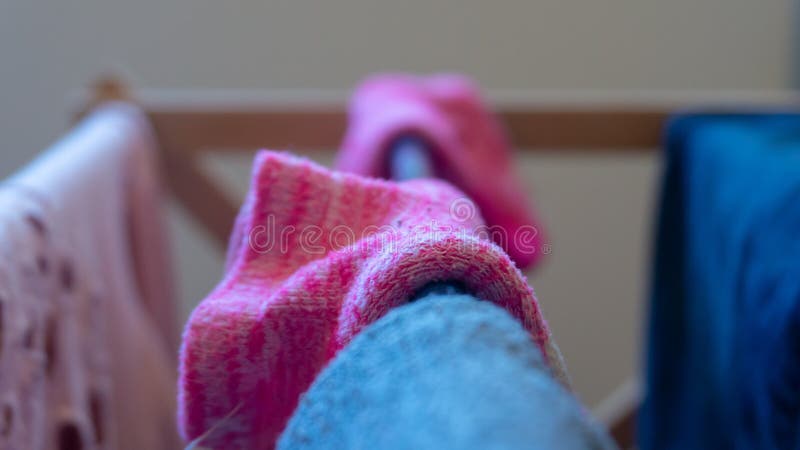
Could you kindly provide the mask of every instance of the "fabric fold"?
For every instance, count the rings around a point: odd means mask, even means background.
[[[567,385],[563,363],[542,316],[532,289],[504,251],[480,235],[483,222],[479,214],[459,214],[453,204],[476,210],[467,196],[443,181],[419,180],[397,183],[334,172],[298,157],[265,151],[256,156],[250,190],[234,226],[225,277],[193,313],[184,333],[180,374],[179,421],[185,439],[201,438],[200,445],[218,449],[272,448],[299,399],[325,364],[363,328],[409,300],[415,291],[434,281],[459,281],[476,295],[504,308],[524,326],[556,376]]]
[[[372,177],[389,178],[389,151],[392,140],[408,134],[420,137],[429,144],[437,177],[448,181],[473,199],[489,227],[493,229],[491,236],[511,257],[520,268],[534,267],[543,255],[542,248],[546,240],[541,224],[532,209],[524,187],[515,172],[510,145],[500,124],[480,97],[477,86],[469,79],[459,75],[443,74],[426,77],[398,74],[389,74],[370,77],[357,88],[350,102],[348,129],[335,165],[336,169]]]
[[[166,230],[161,229],[153,140],[143,115],[131,106],[118,104],[102,107],[31,164],[0,185],[0,375],[0,447],[33,450],[59,448],[133,449],[174,450],[180,442],[174,423],[176,325],[167,256],[162,245]]]
[[[517,450],[530,448],[567,450],[616,449],[608,436],[568,391],[553,378],[544,359],[518,320],[497,306],[470,296],[433,294],[426,298],[394,309],[365,329],[327,365],[304,395],[279,441],[278,449],[370,449],[393,450],[406,449]]]
[[[645,449],[705,449],[709,448],[758,449],[797,448],[800,443],[800,340],[800,168],[800,114],[689,114],[675,118],[667,131],[666,164],[661,197],[651,297],[646,395],[640,420],[640,448]]]

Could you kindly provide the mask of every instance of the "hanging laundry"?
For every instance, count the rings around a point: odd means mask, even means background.
[[[218,287],[195,309],[185,330],[180,367],[179,421],[184,437],[204,447],[232,449],[272,448],[301,396],[322,368],[361,330],[435,281],[452,281],[482,299],[503,307],[524,326],[552,372],[566,385],[563,363],[541,314],[533,290],[502,249],[474,233],[484,223],[478,214],[453,214],[453,204],[460,210],[475,209],[465,195],[441,180],[423,179],[399,183],[333,172],[306,160],[283,154],[260,151],[255,160],[250,190],[235,224],[226,272]]]
[[[391,145],[398,139],[405,137],[417,138],[427,142],[431,153],[435,176],[446,180],[468,195],[476,203],[490,230],[487,234],[506,251],[520,268],[534,267],[540,259],[545,240],[541,225],[532,211],[524,187],[515,173],[510,146],[501,126],[480,97],[476,86],[467,78],[456,75],[440,75],[425,77],[398,74],[376,76],[365,81],[357,88],[350,102],[348,129],[335,166],[339,170],[373,177],[390,178]]]
[[[143,117],[131,107],[116,105],[99,110],[40,158],[0,186],[0,348],[0,447],[15,449],[175,449],[181,444],[174,424],[176,323],[168,261],[164,251],[165,234],[162,228],[152,135]]]
[[[419,301],[395,309],[363,331],[331,361],[304,395],[279,441],[278,449],[376,449],[389,450],[412,449],[530,449],[616,449],[606,433],[564,387],[553,379],[546,362],[519,322],[497,306],[466,295],[431,294]]]
[[[666,167],[661,196],[650,315],[650,337],[647,370],[647,390],[640,423],[640,448],[645,449],[783,449],[800,447],[800,235],[800,115],[700,115],[679,116],[669,127],[666,144]]]

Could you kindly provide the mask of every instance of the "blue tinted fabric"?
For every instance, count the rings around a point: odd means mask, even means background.
[[[657,230],[650,316],[649,347],[647,358],[646,395],[640,418],[640,448],[645,449],[800,449],[800,115],[687,115],[676,118],[667,130],[666,163]]]
[[[430,292],[415,302],[395,309],[365,329],[331,361],[304,395],[278,443],[278,450],[323,450],[336,449],[359,450],[520,450],[524,449],[559,450],[608,450],[615,448],[609,437],[591,418],[575,399],[551,374],[540,351],[519,322],[498,306],[468,296]]]

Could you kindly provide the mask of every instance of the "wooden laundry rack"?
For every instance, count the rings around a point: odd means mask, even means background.
[[[346,125],[346,114],[343,98],[333,98],[327,93],[306,92],[284,98],[255,92],[129,91],[126,86],[115,78],[103,78],[93,85],[91,97],[80,110],[82,114],[101,103],[111,100],[123,100],[133,102],[142,108],[154,128],[160,149],[168,188],[221,246],[225,246],[238,208],[200,168],[200,157],[210,152],[250,151],[265,147],[299,151],[338,148]],[[593,94],[553,93],[534,95],[523,92],[507,92],[495,100],[496,111],[505,125],[515,147],[527,152],[568,152],[574,155],[632,154],[652,151],[659,147],[665,122],[675,111],[697,107],[712,108],[716,112],[746,108],[784,109],[800,107],[800,98],[788,92],[686,92]],[[635,416],[639,399],[634,395],[621,404],[610,425],[612,435],[623,449],[634,445]]]
[[[143,109],[155,130],[163,158],[168,187],[208,232],[222,245],[226,244],[237,208],[200,168],[199,157],[210,152],[232,152],[262,148],[289,149],[297,151],[338,148],[346,125],[346,114],[343,99],[331,97],[330,92],[304,92],[282,97],[247,91],[142,91],[132,92],[117,78],[102,78],[93,85],[90,99],[82,105],[80,112],[84,113],[98,104],[110,100],[126,100],[137,104]],[[800,105],[797,95],[784,92],[693,92],[631,93],[621,98],[620,93],[590,94],[506,92],[496,103],[501,105],[496,111],[505,125],[515,147],[527,152],[568,152],[572,154],[624,154],[650,152],[659,147],[664,122],[677,110],[711,105],[717,112],[739,107],[788,108]]]

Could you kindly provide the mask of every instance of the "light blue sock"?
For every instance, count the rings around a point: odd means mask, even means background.
[[[449,295],[438,292],[447,284],[431,287],[427,295],[418,295],[416,301],[392,311],[359,334],[322,372],[304,396],[278,443],[278,449],[345,449],[349,450],[450,449],[480,450],[489,449],[609,449],[614,447],[607,435],[596,425],[574,398],[551,375],[539,350],[519,323],[501,308],[466,295]]]

